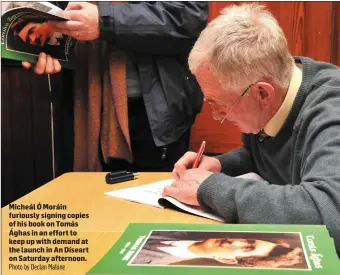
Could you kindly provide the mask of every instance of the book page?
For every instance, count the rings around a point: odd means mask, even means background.
[[[163,189],[168,185],[169,185],[173,182],[173,178],[153,183],[140,186],[127,188],[106,192],[105,195],[106,195],[127,200],[157,207],[162,208],[158,201],[162,196]]]
[[[175,207],[187,212],[200,216],[219,221],[223,222],[223,219],[213,214],[204,212],[200,207],[196,207],[184,204],[171,197],[162,197],[162,193],[164,188],[169,185],[175,180],[172,179],[169,179],[161,181],[152,183],[141,186],[134,187],[117,190],[111,191],[104,194],[106,195],[127,200],[144,204],[152,206],[161,208],[168,207],[172,208]]]
[[[163,197],[158,200],[159,204],[165,207],[174,208],[170,206],[172,205],[186,212],[213,220],[214,220],[222,222],[226,221],[222,218],[216,215],[211,213],[205,212],[202,208],[184,204],[173,198],[166,196],[168,197]]]
[[[127,200],[160,208],[164,208],[166,207],[173,208],[177,208],[183,211],[210,219],[222,222],[226,221],[222,218],[212,213],[205,212],[202,208],[184,204],[173,198],[169,197],[162,197],[162,193],[164,188],[170,184],[175,181],[172,179],[168,179],[166,180],[160,181],[140,186],[127,188],[106,192],[105,195]],[[258,180],[263,180],[260,176],[254,173],[249,173],[237,177],[242,178]]]
[[[1,15],[3,15],[3,14],[8,8],[8,6],[12,3],[10,2],[1,2]]]
[[[38,10],[42,12],[47,13],[58,16],[62,10],[58,7],[46,1],[37,2],[21,1],[3,1],[1,7],[2,5],[2,14],[6,11],[11,9],[24,7],[31,8]]]

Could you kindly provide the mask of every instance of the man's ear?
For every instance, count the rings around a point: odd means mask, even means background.
[[[257,82],[254,86],[253,90],[255,90],[256,95],[259,101],[264,108],[268,107],[275,97],[275,90],[273,86],[269,83],[265,82]]]

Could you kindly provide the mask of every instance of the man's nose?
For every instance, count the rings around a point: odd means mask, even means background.
[[[31,44],[35,45],[36,43],[36,36],[37,38],[36,34],[33,33],[29,35],[30,40],[29,38],[30,44]]]
[[[217,111],[216,109],[214,113],[213,111],[213,116],[214,120],[216,120],[220,121],[221,120],[225,117],[226,113],[226,112],[220,109],[217,109]]]
[[[234,241],[233,244],[233,246],[238,247],[244,247],[248,245],[248,244],[242,241]]]
[[[221,120],[220,115],[219,115],[215,113],[212,114],[214,115],[212,115],[214,120],[218,121]]]
[[[42,43],[42,42],[39,36],[38,35],[35,39],[35,45],[38,45],[43,46]]]

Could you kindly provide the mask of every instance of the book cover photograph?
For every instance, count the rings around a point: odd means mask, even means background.
[[[48,21],[64,21],[68,19],[59,16],[58,13],[63,10],[47,2],[2,2],[1,33],[1,56],[4,58],[35,63],[40,53],[43,52],[59,60],[62,65],[70,67],[74,58],[74,53],[76,41],[75,39],[59,32],[55,32]]]
[[[297,233],[257,232],[226,232],[192,231],[180,231],[176,230],[170,231],[152,230],[140,251],[136,254],[135,258],[130,261],[127,265],[147,265],[162,266],[166,265],[203,266],[221,266],[237,268],[244,268],[248,267],[261,268],[265,268],[304,269],[309,270],[310,268],[307,263],[301,238],[301,234]]]
[[[316,274],[338,274],[339,266],[332,240],[324,226],[292,225],[241,225],[165,224],[130,224],[120,239],[104,257],[86,274],[192,274],[206,274],[210,272],[217,274],[302,274],[307,271]]]

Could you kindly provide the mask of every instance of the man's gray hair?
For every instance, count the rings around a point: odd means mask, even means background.
[[[294,60],[288,49],[287,42],[283,31],[276,20],[270,12],[266,10],[264,6],[257,4],[243,4],[230,6],[222,10],[221,15],[208,24],[208,26],[203,30],[195,44],[189,56],[189,65],[191,72],[195,75],[202,64],[209,64],[210,68],[215,72],[223,87],[234,90],[244,89],[245,87],[267,77],[282,88],[288,88],[292,74],[294,64]]]

